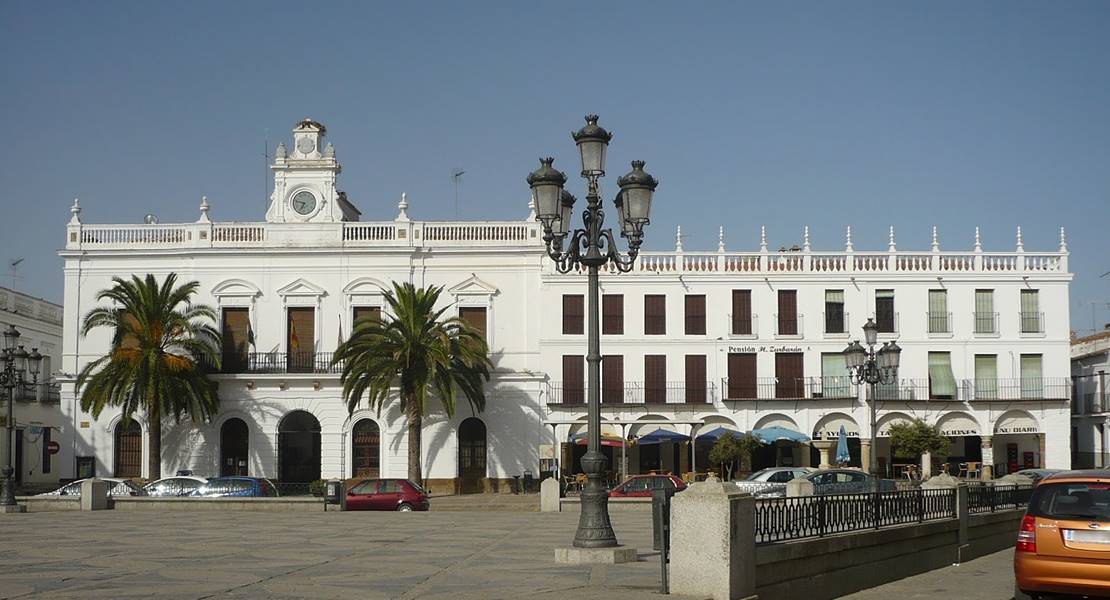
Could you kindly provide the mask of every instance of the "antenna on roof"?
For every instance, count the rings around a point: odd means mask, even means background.
[[[455,219],[459,221],[459,187],[461,184],[461,176],[466,172],[459,168],[452,169],[452,175],[454,191],[455,211]]]
[[[15,291],[17,280],[24,278],[18,271],[19,266],[25,259],[21,257],[9,261],[9,276],[11,280],[11,289]]]

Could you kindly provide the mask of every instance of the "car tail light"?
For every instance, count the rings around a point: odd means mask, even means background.
[[[1025,515],[1022,520],[1019,532],[1017,538],[1016,551],[1021,552],[1029,552],[1036,553],[1036,533],[1035,529],[1036,517],[1029,515]]]

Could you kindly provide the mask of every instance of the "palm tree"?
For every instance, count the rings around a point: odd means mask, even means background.
[[[408,478],[416,482],[422,482],[420,455],[422,419],[428,412],[428,396],[433,395],[438,398],[448,416],[453,416],[459,392],[479,412],[485,409],[484,381],[488,381],[491,364],[486,343],[479,332],[457,317],[440,320],[447,308],[435,309],[442,287],[417,288],[411,283],[395,284],[392,291],[386,291],[383,295],[392,315],[380,319],[364,318],[357,322],[350,338],[341,344],[334,355],[333,364],[343,363],[341,382],[349,413],[354,413],[365,394],[370,406],[379,412],[390,399],[393,388],[398,388],[399,407],[407,416],[408,438]]]
[[[113,287],[98,292],[97,300],[111,300],[115,306],[95,308],[85,315],[81,334],[87,336],[94,328],[107,327],[113,331],[110,352],[82,368],[76,382],[82,410],[98,417],[105,407],[121,407],[125,423],[138,411],[146,416],[150,449],[148,456],[148,476],[153,480],[161,477],[161,427],[163,417],[171,413],[178,422],[186,414],[195,422],[206,422],[219,410],[216,385],[197,361],[219,367],[219,332],[215,329],[216,313],[211,307],[189,302],[199,285],[196,281],[176,286],[176,274],[170,273],[160,285],[150,273],[143,280],[134,274],[130,280],[113,277]]]

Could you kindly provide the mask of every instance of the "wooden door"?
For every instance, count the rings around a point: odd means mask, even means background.
[[[459,426],[459,457],[458,461],[459,487],[461,493],[482,493],[483,489],[483,481],[486,476],[486,426],[479,418],[471,417],[464,420]]]
[[[776,384],[775,397],[781,399],[804,398],[803,363],[803,353],[776,353]]]
[[[142,462],[142,430],[138,423],[132,420],[125,425],[123,421],[117,423],[115,431],[115,457],[114,476],[121,478],[141,478]]]
[[[732,399],[757,399],[757,355],[753,353],[729,353],[728,358],[728,383],[727,398]]]

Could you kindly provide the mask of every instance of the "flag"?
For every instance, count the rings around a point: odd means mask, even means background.
[[[248,318],[248,324],[247,339],[249,346],[255,347],[255,337],[252,326]]]
[[[338,330],[337,347],[342,344],[344,340],[342,330],[342,316],[340,313],[338,320],[339,325],[338,326]]]
[[[290,351],[295,351],[299,350],[299,340],[297,336],[295,325],[295,320],[290,319],[289,328],[290,326]]]

